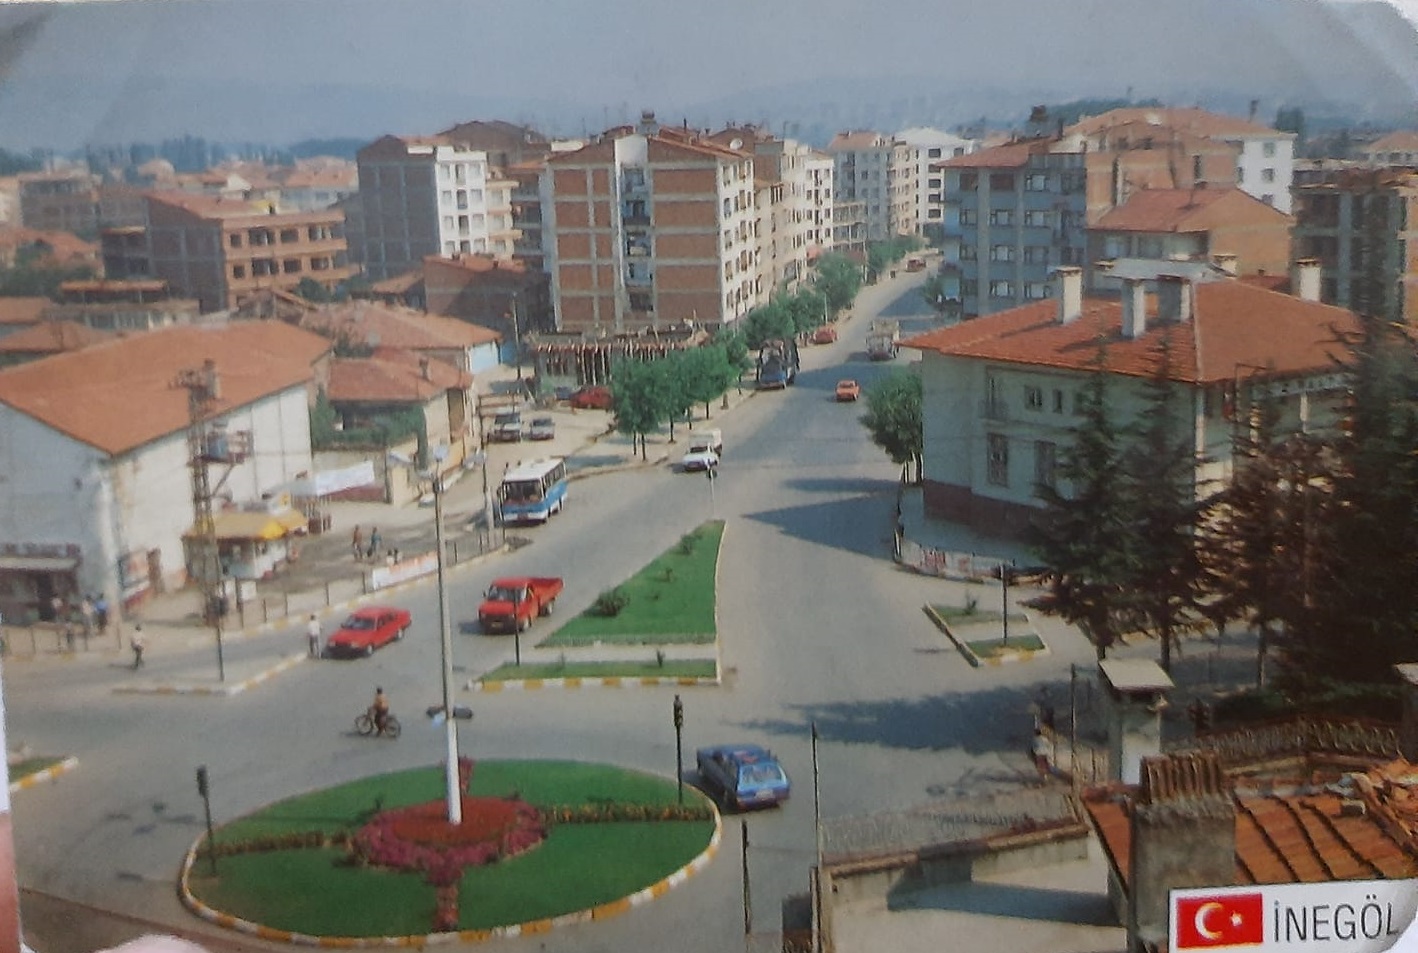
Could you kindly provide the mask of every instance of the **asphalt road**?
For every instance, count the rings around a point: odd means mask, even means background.
[[[454,625],[475,615],[477,597],[494,575],[523,572],[567,577],[557,613],[576,612],[711,515],[727,519],[719,582],[719,629],[726,676],[723,687],[684,689],[686,763],[697,745],[738,740],[761,742],[778,751],[794,780],[794,799],[782,809],[749,815],[751,898],[757,928],[774,929],[783,897],[805,891],[814,848],[810,730],[819,727],[822,811],[830,819],[1011,786],[1027,781],[1028,704],[1041,681],[1066,679],[1069,661],[1091,661],[1090,647],[1066,628],[1041,623],[1055,653],[1044,663],[974,671],[946,645],[921,612],[926,601],[963,602],[965,586],[900,572],[889,559],[898,469],[872,444],[858,419],[866,406],[834,402],[835,382],[845,376],[869,382],[891,365],[868,363],[863,344],[867,320],[882,312],[902,319],[906,334],[930,325],[915,288],[919,275],[864,290],[837,344],[806,348],[798,386],[746,402],[719,420],[727,448],[717,481],[658,468],[603,475],[577,482],[565,514],[529,532],[534,544],[451,577]],[[42,751],[78,754],[82,767],[58,783],[14,796],[15,837],[22,883],[48,893],[173,923],[189,922],[171,887],[182,852],[202,832],[202,810],[193,779],[196,764],[209,764],[217,820],[233,817],[284,796],[362,776],[441,760],[442,733],[423,722],[422,709],[439,700],[436,590],[427,584],[401,597],[416,619],[408,639],[366,660],[301,664],[271,682],[231,698],[116,695],[111,689],[129,675],[117,657],[24,663],[5,672],[10,737]],[[528,757],[594,759],[671,775],[675,756],[670,689],[634,689],[461,694],[477,715],[462,737],[461,751],[476,758]],[[507,949],[599,951],[661,948],[669,935],[676,950],[720,951],[743,945],[740,817],[730,816],[720,854],[705,872],[660,900],[618,918],[499,945]],[[407,727],[397,743],[359,738],[349,730],[379,683]],[[511,658],[511,638],[455,634],[455,667],[461,680]],[[229,659],[300,652],[304,640],[298,628],[229,645]]]

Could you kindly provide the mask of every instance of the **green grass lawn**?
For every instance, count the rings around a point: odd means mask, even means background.
[[[8,773],[11,782],[17,781],[29,775],[35,774],[58,764],[65,759],[54,757],[31,757],[8,766]]]
[[[1030,653],[1042,651],[1046,648],[1045,643],[1037,635],[1031,634],[1012,635],[1007,642],[1000,639],[972,640],[965,643],[976,656],[985,659],[1021,652]]]
[[[718,554],[724,526],[721,520],[703,524],[620,586],[629,601],[615,617],[596,615],[590,609],[571,620],[539,644],[546,646],[568,646],[602,642],[620,644],[662,644],[711,643],[715,636],[715,586]]]
[[[716,663],[711,659],[677,660],[667,659],[662,665],[653,660],[639,661],[615,661],[559,662],[517,665],[509,664],[499,667],[480,678],[483,682],[527,679],[623,677],[713,678],[716,673]]]
[[[518,857],[484,867],[467,869],[460,883],[460,929],[481,929],[559,915],[616,900],[661,879],[702,853],[713,832],[713,820],[556,825],[542,844]],[[205,856],[193,867],[189,885],[194,895],[213,908],[272,927],[321,936],[421,935],[429,931],[435,905],[434,890],[418,875],[342,865],[344,850],[306,849],[254,853],[218,858],[218,877],[210,877]],[[483,796],[516,795],[537,806],[605,803],[668,805],[677,801],[674,781],[604,765],[577,762],[491,761],[475,764],[470,793]],[[218,843],[264,835],[313,830],[334,831],[357,826],[377,802],[386,808],[432,800],[443,796],[442,768],[422,768],[362,780],[278,802],[217,831]],[[703,797],[690,788],[686,797]]]

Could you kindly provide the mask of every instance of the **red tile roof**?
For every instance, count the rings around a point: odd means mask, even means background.
[[[1160,232],[1205,232],[1222,225],[1240,225],[1271,224],[1282,227],[1291,221],[1290,216],[1236,188],[1212,189],[1145,189],[1132,194],[1124,204],[1106,212],[1092,228],[1107,231]]]
[[[0,227],[0,248],[15,250],[41,245],[46,246],[51,257],[62,262],[72,260],[95,261],[100,257],[100,245],[86,241],[71,233],[63,231],[42,230],[20,227]]]
[[[215,407],[217,413],[241,407],[313,380],[312,364],[331,349],[325,338],[278,322],[239,322],[226,325],[178,326],[124,337],[0,372],[0,403],[30,416],[64,434],[115,456],[184,429],[188,423],[188,393],[174,383],[180,371],[200,368],[206,359],[216,359],[222,398]]]
[[[1174,108],[1168,107],[1128,107],[1111,110],[1095,116],[1085,117],[1067,129],[1066,134],[1090,134],[1124,124],[1135,123],[1177,128],[1210,138],[1224,138],[1230,136],[1265,136],[1294,138],[1294,134],[1281,132],[1267,126],[1233,116],[1215,113],[1195,107]]]
[[[332,403],[410,403],[423,404],[450,389],[457,388],[465,389],[471,386],[471,376],[438,359],[427,359],[427,377],[421,360],[405,353],[382,348],[370,358],[339,358],[331,363],[327,394]]]
[[[1028,139],[980,149],[970,153],[933,164],[931,168],[958,168],[962,169],[979,168],[1020,168],[1027,164],[1031,155],[1048,152],[1050,140],[1038,139]]]
[[[826,148],[828,152],[853,151],[889,147],[892,143],[891,138],[871,130],[850,130],[837,133],[830,142]]]
[[[1357,332],[1359,319],[1344,309],[1273,292],[1246,282],[1230,280],[1196,284],[1194,312],[1190,322],[1163,324],[1157,320],[1155,301],[1149,297],[1147,331],[1135,340],[1121,336],[1121,302],[1115,299],[1085,298],[1081,318],[1064,325],[1057,321],[1057,301],[1048,300],[1000,312],[930,332],[904,341],[903,346],[947,356],[1084,372],[1093,369],[1100,338],[1107,342],[1108,372],[1131,377],[1151,377],[1159,365],[1163,333],[1171,332],[1172,380],[1188,383],[1215,383],[1233,380],[1238,368],[1266,367],[1279,376],[1324,371],[1345,355],[1338,334]]]
[[[66,320],[46,320],[0,338],[0,353],[12,354],[43,355],[78,350],[114,337],[114,332],[91,328],[78,322]]]
[[[329,336],[342,335],[350,339],[370,343],[380,348],[410,350],[464,349],[501,339],[498,333],[484,327],[456,319],[370,301],[353,301],[345,303],[323,306],[306,314],[300,321],[300,327]]]
[[[1418,151],[1418,132],[1404,130],[1400,130],[1388,134],[1363,147],[1358,150],[1367,153],[1390,152],[1413,152]]]

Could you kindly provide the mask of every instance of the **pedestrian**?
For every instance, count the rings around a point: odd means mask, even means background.
[[[109,624],[109,607],[105,596],[100,593],[94,601],[95,617],[96,624],[100,635],[105,635]]]
[[[62,623],[63,629],[63,635],[67,651],[71,653],[75,652],[75,643],[76,635],[75,628],[71,620],[65,618]]]
[[[58,623],[63,621],[65,605],[64,599],[60,596],[56,594],[50,599],[50,608],[52,615],[52,621]]]
[[[374,559],[376,553],[380,552],[380,545],[382,541],[382,537],[377,526],[371,528],[369,539],[369,543],[367,551],[367,555],[370,560]]]
[[[361,561],[364,555],[363,548],[363,534],[360,526],[356,525],[353,530],[351,542],[352,551],[356,562]]]
[[[135,671],[143,666],[143,655],[145,647],[145,642],[141,624],[135,624],[133,633],[130,638],[130,645],[134,655],[133,668]]]
[[[80,605],[80,611],[85,641],[91,638],[95,631],[96,611],[92,597],[86,594],[83,598]]]
[[[1036,729],[1032,741],[1031,749],[1036,769],[1041,781],[1047,781],[1053,774],[1053,768],[1051,763],[1052,745],[1048,737],[1046,737],[1042,730]]]
[[[318,659],[321,655],[321,627],[316,615],[311,613],[307,625],[308,649],[309,657]]]

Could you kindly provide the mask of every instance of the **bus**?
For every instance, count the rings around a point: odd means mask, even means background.
[[[564,508],[568,487],[567,470],[564,459],[554,458],[517,464],[506,471],[497,494],[503,523],[546,522],[552,514],[559,512]]]

